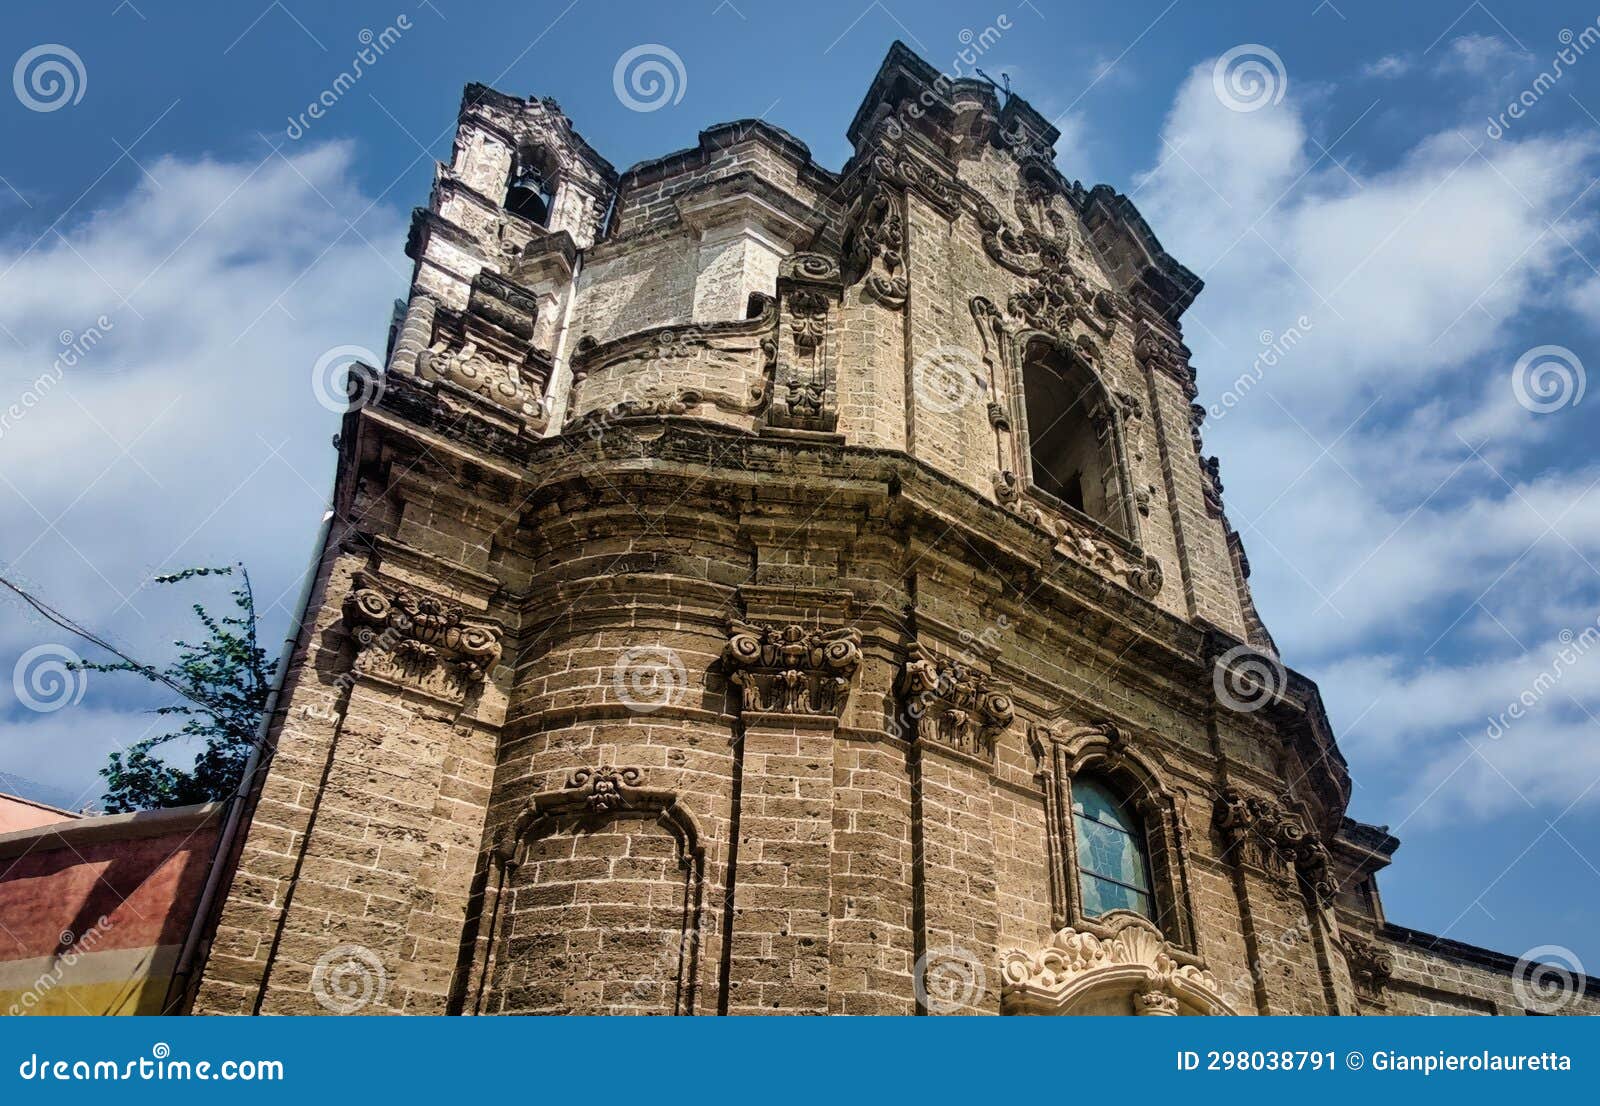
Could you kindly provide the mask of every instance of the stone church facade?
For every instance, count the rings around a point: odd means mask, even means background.
[[[1248,560],[1225,512],[1179,321],[1201,282],[1165,251],[1126,195],[1064,179],[1052,160],[1056,129],[1024,102],[976,81],[947,79],[896,43],[848,128],[855,154],[839,173],[819,166],[796,138],[758,120],[712,126],[694,147],[617,172],[551,102],[467,87],[452,155],[411,226],[412,283],[383,366],[360,375],[339,439],[335,519],[273,732],[275,736],[191,1008],[198,1013],[317,1013],[337,1007],[355,971],[363,1013],[1048,1013],[1191,1014],[1526,1013],[1542,998],[1514,959],[1387,924],[1374,880],[1399,842],[1345,816],[1351,781],[1313,683],[1283,666],[1250,598]],[[1600,1008],[1580,984],[1566,1012]]]

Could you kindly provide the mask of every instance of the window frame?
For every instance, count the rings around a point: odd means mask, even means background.
[[[1031,740],[1043,785],[1053,927],[1110,933],[1118,914],[1142,918],[1154,925],[1172,947],[1191,953],[1196,951],[1193,899],[1187,871],[1181,819],[1175,794],[1162,783],[1153,762],[1135,750],[1119,728],[1106,722],[1082,725],[1060,720],[1033,726]],[[1097,779],[1139,817],[1150,888],[1151,916],[1121,908],[1095,917],[1086,913],[1078,863],[1077,818],[1073,809],[1072,781],[1087,777]]]
[[[1014,427],[1014,471],[1019,475],[1025,492],[1053,512],[1062,513],[1130,552],[1139,549],[1141,529],[1133,495],[1122,416],[1100,371],[1079,349],[1041,330],[1028,330],[1006,338],[1011,346],[1011,362],[1014,367],[1010,400]],[[1027,402],[1029,369],[1039,358],[1057,358],[1068,368],[1083,372],[1094,392],[1092,400],[1102,411],[1108,425],[1105,441],[1100,446],[1102,463],[1112,467],[1114,492],[1107,490],[1107,512],[1115,521],[1103,521],[1038,484],[1034,475],[1032,431],[1028,419]],[[1092,428],[1095,416],[1085,410],[1086,419]]]

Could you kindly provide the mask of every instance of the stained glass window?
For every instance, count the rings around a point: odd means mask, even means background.
[[[1143,828],[1135,812],[1102,781],[1094,777],[1077,777],[1071,784],[1079,882],[1085,916],[1094,917],[1122,908],[1153,917],[1148,858],[1145,851]]]

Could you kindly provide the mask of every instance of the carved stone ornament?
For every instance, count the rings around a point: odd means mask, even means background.
[[[765,348],[771,381],[771,403],[766,415],[769,427],[831,433],[838,423],[834,391],[835,360],[838,355],[828,340],[829,317],[842,292],[842,270],[837,260],[825,254],[805,252],[792,255],[780,264],[778,292],[782,316],[787,319],[791,341]]]
[[[986,200],[977,205],[976,214],[986,252],[1001,266],[1030,280],[1026,288],[1010,296],[1007,306],[1011,314],[1033,327],[1068,341],[1073,322],[1081,323],[1103,339],[1110,339],[1123,312],[1119,296],[1109,291],[1095,288],[1077,270],[1070,260],[1070,240],[1064,235],[1043,233],[1031,227],[1019,233],[1008,227],[1001,213]]]
[[[344,616],[358,644],[357,668],[374,674],[426,676],[440,669],[448,670],[463,686],[480,683],[499,660],[502,650],[500,629],[467,621],[460,605],[386,581],[366,573],[356,573],[355,586],[343,603]]]
[[[907,649],[907,661],[901,676],[899,690],[905,698],[919,741],[934,742],[993,762],[996,736],[1012,722],[1015,712],[1010,693],[985,674],[956,661],[936,659],[915,640]]]
[[[1334,898],[1330,854],[1302,814],[1288,809],[1275,799],[1249,794],[1231,786],[1223,789],[1215,807],[1215,822],[1229,849],[1241,849],[1269,871],[1294,871],[1317,902],[1327,904]]]
[[[869,298],[893,310],[904,308],[910,289],[905,274],[900,271],[903,265],[904,225],[897,200],[887,188],[873,187],[866,194],[860,206],[860,214],[851,235],[849,257],[852,272],[863,282],[863,292]]]
[[[590,813],[598,814],[611,812],[626,807],[629,801],[628,789],[639,787],[643,777],[642,769],[634,767],[621,767],[602,766],[598,768],[580,768],[571,773],[566,784],[567,789],[579,789],[585,792],[585,804]]]
[[[1126,912],[1113,912],[1101,933],[1062,927],[1039,951],[1010,950],[1001,959],[1003,1013],[1031,1014],[1228,1015],[1236,1013],[1221,992],[1213,974],[1179,956],[1149,919]]]
[[[801,288],[792,293],[786,304],[789,310],[791,329],[796,347],[801,350],[808,351],[815,349],[821,342],[826,330],[826,322],[829,304],[826,296],[820,292]]]
[[[860,662],[860,632],[852,628],[810,629],[795,624],[775,625],[732,620],[722,660],[730,681],[739,688],[744,711],[838,717],[843,708],[853,675]]]
[[[1135,356],[1142,366],[1153,371],[1163,373],[1180,383],[1188,397],[1192,399],[1196,393],[1193,371],[1188,361],[1188,351],[1158,331],[1148,323],[1141,322],[1135,335]]]
[[[1395,964],[1393,956],[1386,950],[1370,941],[1352,934],[1344,934],[1341,943],[1352,980],[1358,992],[1369,998],[1380,998],[1392,976]]]
[[[516,366],[480,352],[476,344],[470,341],[452,351],[448,339],[441,339],[417,356],[417,371],[422,378],[436,383],[443,382],[459,387],[521,417],[531,428],[542,429],[548,420],[538,391],[524,379]]]
[[[1005,470],[991,475],[997,502],[1032,524],[1048,531],[1055,540],[1055,552],[1120,581],[1131,590],[1148,598],[1159,594],[1164,582],[1164,574],[1158,560],[1152,555],[1130,556],[1097,535],[1087,525],[1044,510],[1024,496],[1020,479],[1013,470]]]

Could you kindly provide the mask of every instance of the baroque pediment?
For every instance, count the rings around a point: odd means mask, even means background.
[[[1235,1014],[1213,974],[1174,950],[1148,918],[1126,912],[1114,912],[1100,932],[1064,927],[1034,952],[1015,948],[1001,957],[1002,1011],[1008,1013],[1041,1014]]]

